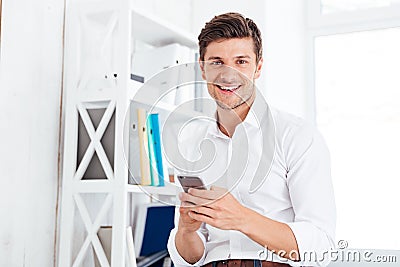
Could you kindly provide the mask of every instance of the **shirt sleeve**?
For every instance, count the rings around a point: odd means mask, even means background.
[[[295,131],[286,148],[287,162],[287,182],[290,196],[295,216],[294,222],[288,223],[296,239],[299,251],[300,260],[302,265],[313,266],[325,266],[329,264],[330,260],[329,258],[330,252],[335,246],[336,209],[331,175],[329,151],[322,137],[314,127],[310,126],[301,126]]]
[[[208,231],[205,227],[205,224],[203,223],[200,228],[197,232],[198,235],[202,241],[204,247],[204,251],[202,256],[199,261],[193,264],[188,263],[179,253],[176,247],[175,242],[180,213],[179,212],[179,206],[176,206],[175,211],[175,228],[171,230],[168,241],[167,246],[170,257],[176,267],[191,266],[202,266],[204,262],[206,255],[206,242],[208,235]]]

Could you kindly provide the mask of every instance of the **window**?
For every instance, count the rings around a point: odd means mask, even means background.
[[[384,7],[389,7],[392,5],[399,4],[400,2],[399,0],[321,0],[322,13],[325,14],[340,12],[345,11],[352,11],[366,9]]]
[[[398,168],[400,159],[400,28],[384,29],[315,37],[315,71],[316,118],[318,126],[325,138],[330,149],[332,161],[332,172],[338,213],[337,238],[347,240],[350,247],[359,248],[400,249],[400,216],[399,212],[400,198],[400,172]],[[363,1],[372,3],[377,1]],[[346,2],[359,2],[346,0]]]

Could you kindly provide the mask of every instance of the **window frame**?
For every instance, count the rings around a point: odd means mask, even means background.
[[[317,124],[317,105],[316,92],[315,51],[315,40],[317,37],[367,31],[380,30],[391,28],[400,28],[400,3],[389,7],[383,7],[341,12],[322,14],[321,4],[320,0],[306,0],[306,27],[305,32],[306,52],[306,80],[307,96],[306,94],[307,115],[310,119],[312,123]]]
[[[347,11],[324,14],[322,12],[321,0],[307,0],[306,3],[306,52],[306,86],[308,93],[306,97],[307,117],[310,118],[312,123],[316,124],[316,110],[317,106],[316,99],[315,66],[315,38],[322,36],[341,34],[382,29],[400,27],[400,3],[394,4],[388,7],[381,7]]]

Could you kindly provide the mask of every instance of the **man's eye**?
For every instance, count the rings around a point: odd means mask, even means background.
[[[211,65],[221,65],[224,64],[220,61],[213,61],[212,60]]]
[[[237,63],[240,64],[245,64],[248,62],[245,60],[238,60]]]

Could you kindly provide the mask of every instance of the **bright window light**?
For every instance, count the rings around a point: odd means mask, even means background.
[[[399,4],[400,0],[321,0],[322,12],[324,14],[347,11],[352,11],[364,9],[383,7],[387,7],[392,5],[393,4]]]
[[[337,239],[347,240],[351,248],[386,249],[400,249],[400,82],[400,28],[387,29],[317,37],[315,41],[316,79],[316,105],[317,123],[328,144],[331,154],[333,179],[338,213],[337,232]]]

